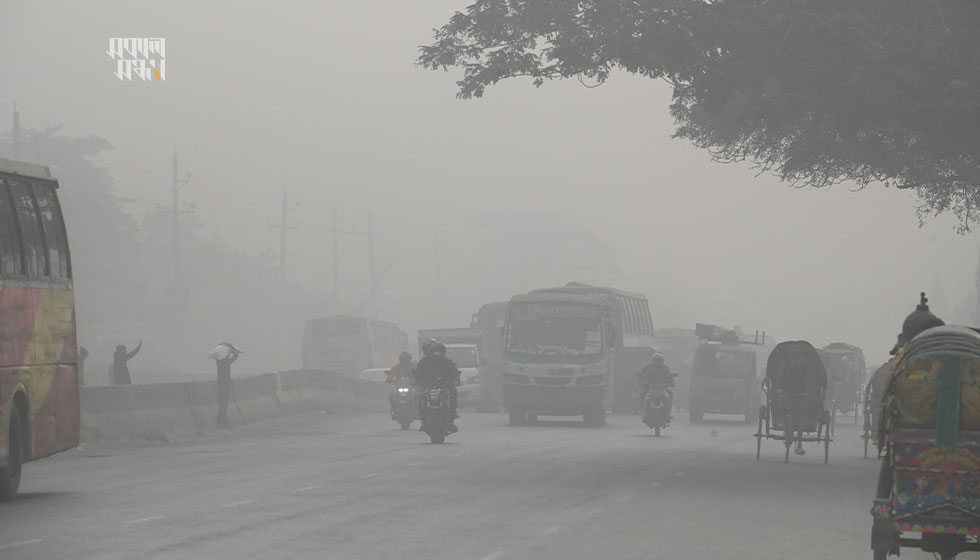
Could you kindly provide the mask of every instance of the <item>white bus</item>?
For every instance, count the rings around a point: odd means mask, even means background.
[[[654,330],[648,300],[644,295],[613,288],[593,286],[576,282],[572,282],[561,287],[539,289],[528,293],[554,292],[583,295],[613,300],[614,324],[621,336],[622,346],[628,348],[653,348]]]
[[[331,371],[355,378],[364,370],[376,368],[388,368],[397,363],[399,353],[409,349],[407,336],[395,323],[344,315],[311,320],[306,323],[303,344],[303,369]]]
[[[512,297],[507,313],[504,336],[504,369],[502,383],[503,404],[508,410],[510,423],[517,425],[535,421],[539,415],[571,416],[583,415],[586,425],[604,425],[614,382],[612,372],[618,340],[613,323],[613,301],[592,296],[569,293],[540,291]]]
[[[609,303],[612,311],[612,322],[619,341],[613,366],[615,381],[612,385],[611,403],[613,412],[627,413],[637,409],[638,397],[634,398],[631,394],[636,382],[635,374],[648,363],[655,347],[655,333],[648,300],[644,295],[614,288],[594,286],[572,282],[564,286],[535,290],[531,294],[545,292],[581,295],[598,298]]]

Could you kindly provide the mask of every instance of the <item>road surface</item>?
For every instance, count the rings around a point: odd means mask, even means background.
[[[214,436],[170,445],[87,448],[26,465],[20,500],[0,505],[0,559],[101,559],[328,559],[332,560],[439,559],[453,560],[588,559],[723,559],[728,560],[869,558],[870,508],[878,463],[863,458],[859,431],[848,420],[840,420],[828,467],[823,464],[822,450],[811,444],[808,455],[784,464],[781,442],[763,442],[763,461],[755,461],[754,427],[726,419],[693,426],[680,418],[658,439],[636,417],[613,416],[604,428],[587,428],[574,423],[547,422],[527,427],[509,427],[504,416],[464,413],[460,431],[443,445],[433,445],[418,431],[403,432],[383,415],[323,416],[303,425]],[[932,557],[903,551],[902,559]]]

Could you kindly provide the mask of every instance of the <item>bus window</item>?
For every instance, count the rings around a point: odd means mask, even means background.
[[[22,244],[26,266],[26,273],[30,276],[49,276],[48,263],[40,221],[38,217],[30,184],[17,181],[10,181],[10,188],[19,222]]]
[[[58,278],[70,278],[70,268],[67,238],[58,201],[53,186],[42,184],[34,184],[35,196],[42,221],[51,269],[51,276]]]
[[[624,302],[626,303],[626,315],[627,319],[626,324],[626,332],[632,334],[638,333],[638,328],[635,304],[635,301],[631,298],[624,298]]]
[[[653,330],[651,317],[648,302],[645,300],[640,302],[641,310],[641,318],[643,322],[643,335],[653,335]]]
[[[23,275],[21,252],[18,234],[16,226],[14,208],[6,184],[0,179],[0,274],[7,275]]]

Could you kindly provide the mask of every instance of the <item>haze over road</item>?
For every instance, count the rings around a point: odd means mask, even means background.
[[[0,505],[0,555],[6,560],[36,559],[303,558],[360,559],[409,558],[456,559],[601,558],[614,549],[618,558],[718,558],[719,549],[730,559],[868,557],[869,511],[878,462],[862,458],[858,429],[845,418],[839,424],[828,467],[814,445],[808,455],[783,465],[781,443],[764,441],[762,462],[754,460],[754,427],[727,420],[692,426],[680,419],[658,439],[634,417],[614,416],[603,429],[548,422],[528,427],[507,427],[505,416],[469,414],[460,419],[461,432],[444,445],[430,445],[423,433],[401,431],[383,415],[327,416],[303,427],[160,446],[90,450],[29,464],[21,500]]]

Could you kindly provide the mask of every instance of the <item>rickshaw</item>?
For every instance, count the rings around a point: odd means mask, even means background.
[[[820,352],[830,379],[828,392],[831,396],[831,409],[835,414],[839,412],[844,415],[854,413],[853,423],[857,424],[858,418],[861,412],[863,403],[862,386],[865,373],[865,362],[863,352],[860,348],[843,342],[837,342],[826,345]],[[835,428],[832,424],[831,429],[832,436]]]
[[[898,555],[901,547],[918,548],[948,560],[965,551],[980,551],[980,335],[975,330],[957,326],[939,326],[925,330],[910,340],[899,355],[885,387],[878,435],[883,454],[873,509],[872,546],[875,560],[885,560],[889,554]]]
[[[765,378],[762,385],[766,403],[760,406],[757,434],[757,461],[761,455],[761,443],[763,438],[783,441],[785,446],[785,462],[788,463],[791,449],[794,443],[816,442],[824,444],[824,464],[829,462],[831,411],[824,406],[827,386],[827,374],[819,355],[814,347],[807,341],[786,341],[777,345],[768,358]],[[790,358],[795,355],[800,357],[800,363],[795,367]]]
[[[875,370],[864,389],[864,401],[863,412],[864,418],[862,439],[864,440],[864,457],[868,458],[869,443],[874,443],[879,448],[877,434],[878,430],[884,385],[894,363],[893,358]]]

